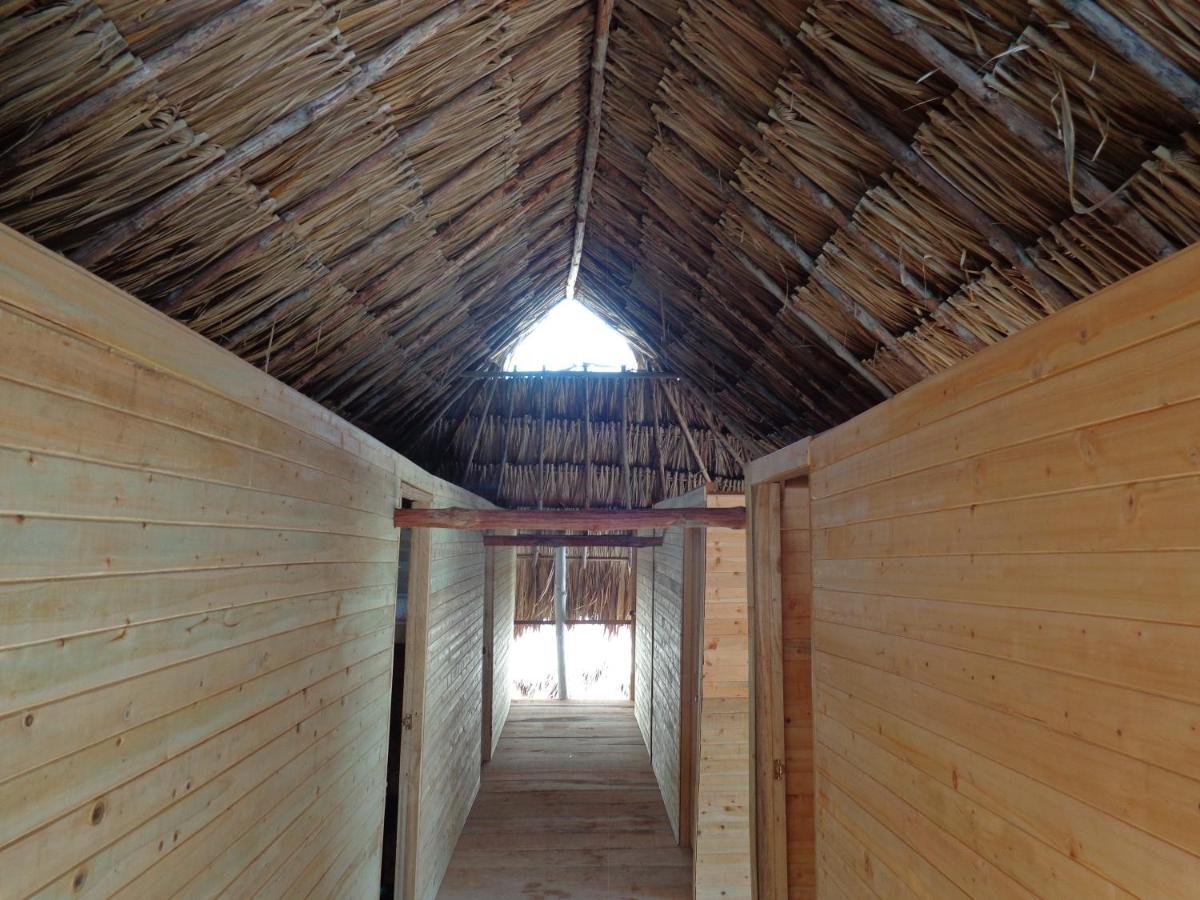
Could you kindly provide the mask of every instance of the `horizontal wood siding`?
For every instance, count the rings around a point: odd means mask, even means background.
[[[1061,312],[812,442],[813,603],[819,885],[827,896],[1195,897],[1200,876],[1200,414],[1200,247],[1194,247]]]
[[[751,741],[747,560],[746,531],[707,527],[699,721],[700,752],[697,793],[697,828],[694,846],[694,881],[696,898],[749,898],[751,894],[752,843],[751,824]],[[709,496],[709,505],[743,505],[744,497]]]
[[[7,229],[0,232],[0,590],[0,894],[91,897],[201,895],[374,897],[379,883],[398,542],[389,519],[403,481],[435,496],[438,505],[478,505],[477,499],[432,477],[320,407],[182,326]],[[471,685],[449,681],[460,649],[451,635],[481,598],[478,542],[440,536],[435,563],[434,646],[448,658],[431,660],[427,676],[445,698]],[[478,710],[474,766],[445,765],[446,790],[462,805],[478,784]],[[438,827],[451,828],[467,814],[466,806],[440,815]],[[439,837],[451,848],[457,832]]]

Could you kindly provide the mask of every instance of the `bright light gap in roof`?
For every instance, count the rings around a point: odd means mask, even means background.
[[[564,299],[551,309],[516,346],[503,367],[509,371],[567,370],[618,371],[623,367],[633,371],[637,366],[633,351],[626,339],[581,303],[572,299]]]

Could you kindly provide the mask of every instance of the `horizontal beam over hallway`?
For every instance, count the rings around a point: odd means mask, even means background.
[[[595,535],[566,535],[542,533],[517,535],[485,535],[483,539],[484,546],[528,547],[617,547],[640,548],[662,546],[663,537],[627,535],[599,534]]]
[[[503,530],[508,529],[560,531],[606,531],[666,527],[678,525],[719,527],[740,529],[745,527],[746,517],[745,507],[724,508],[689,508],[622,510],[525,510],[446,508],[434,509],[396,509],[393,514],[395,527],[420,527],[465,530]]]
[[[597,371],[575,370],[562,371],[544,370],[535,370],[531,371],[471,371],[460,373],[461,378],[481,380],[530,379],[539,378],[572,379],[607,378],[642,380],[678,381],[681,377],[677,374],[655,371]]]

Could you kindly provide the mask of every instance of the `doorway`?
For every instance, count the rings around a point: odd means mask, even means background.
[[[386,777],[385,810],[380,897],[398,899],[411,896],[415,882],[415,841],[408,839],[415,835],[419,801],[420,735],[424,689],[424,663],[431,546],[429,529],[398,529],[398,544],[393,669]],[[400,502],[400,508],[427,507],[431,498],[406,486]]]

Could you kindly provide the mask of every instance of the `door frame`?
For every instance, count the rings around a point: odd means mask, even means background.
[[[402,738],[399,767],[396,838],[395,900],[413,900],[416,896],[420,808],[423,718],[426,687],[425,673],[428,642],[428,614],[432,557],[432,534],[429,528],[413,528],[410,543],[409,580],[402,714],[402,727],[406,733]],[[432,495],[405,483],[401,487],[401,499],[413,500],[413,508],[429,508],[432,504]]]

